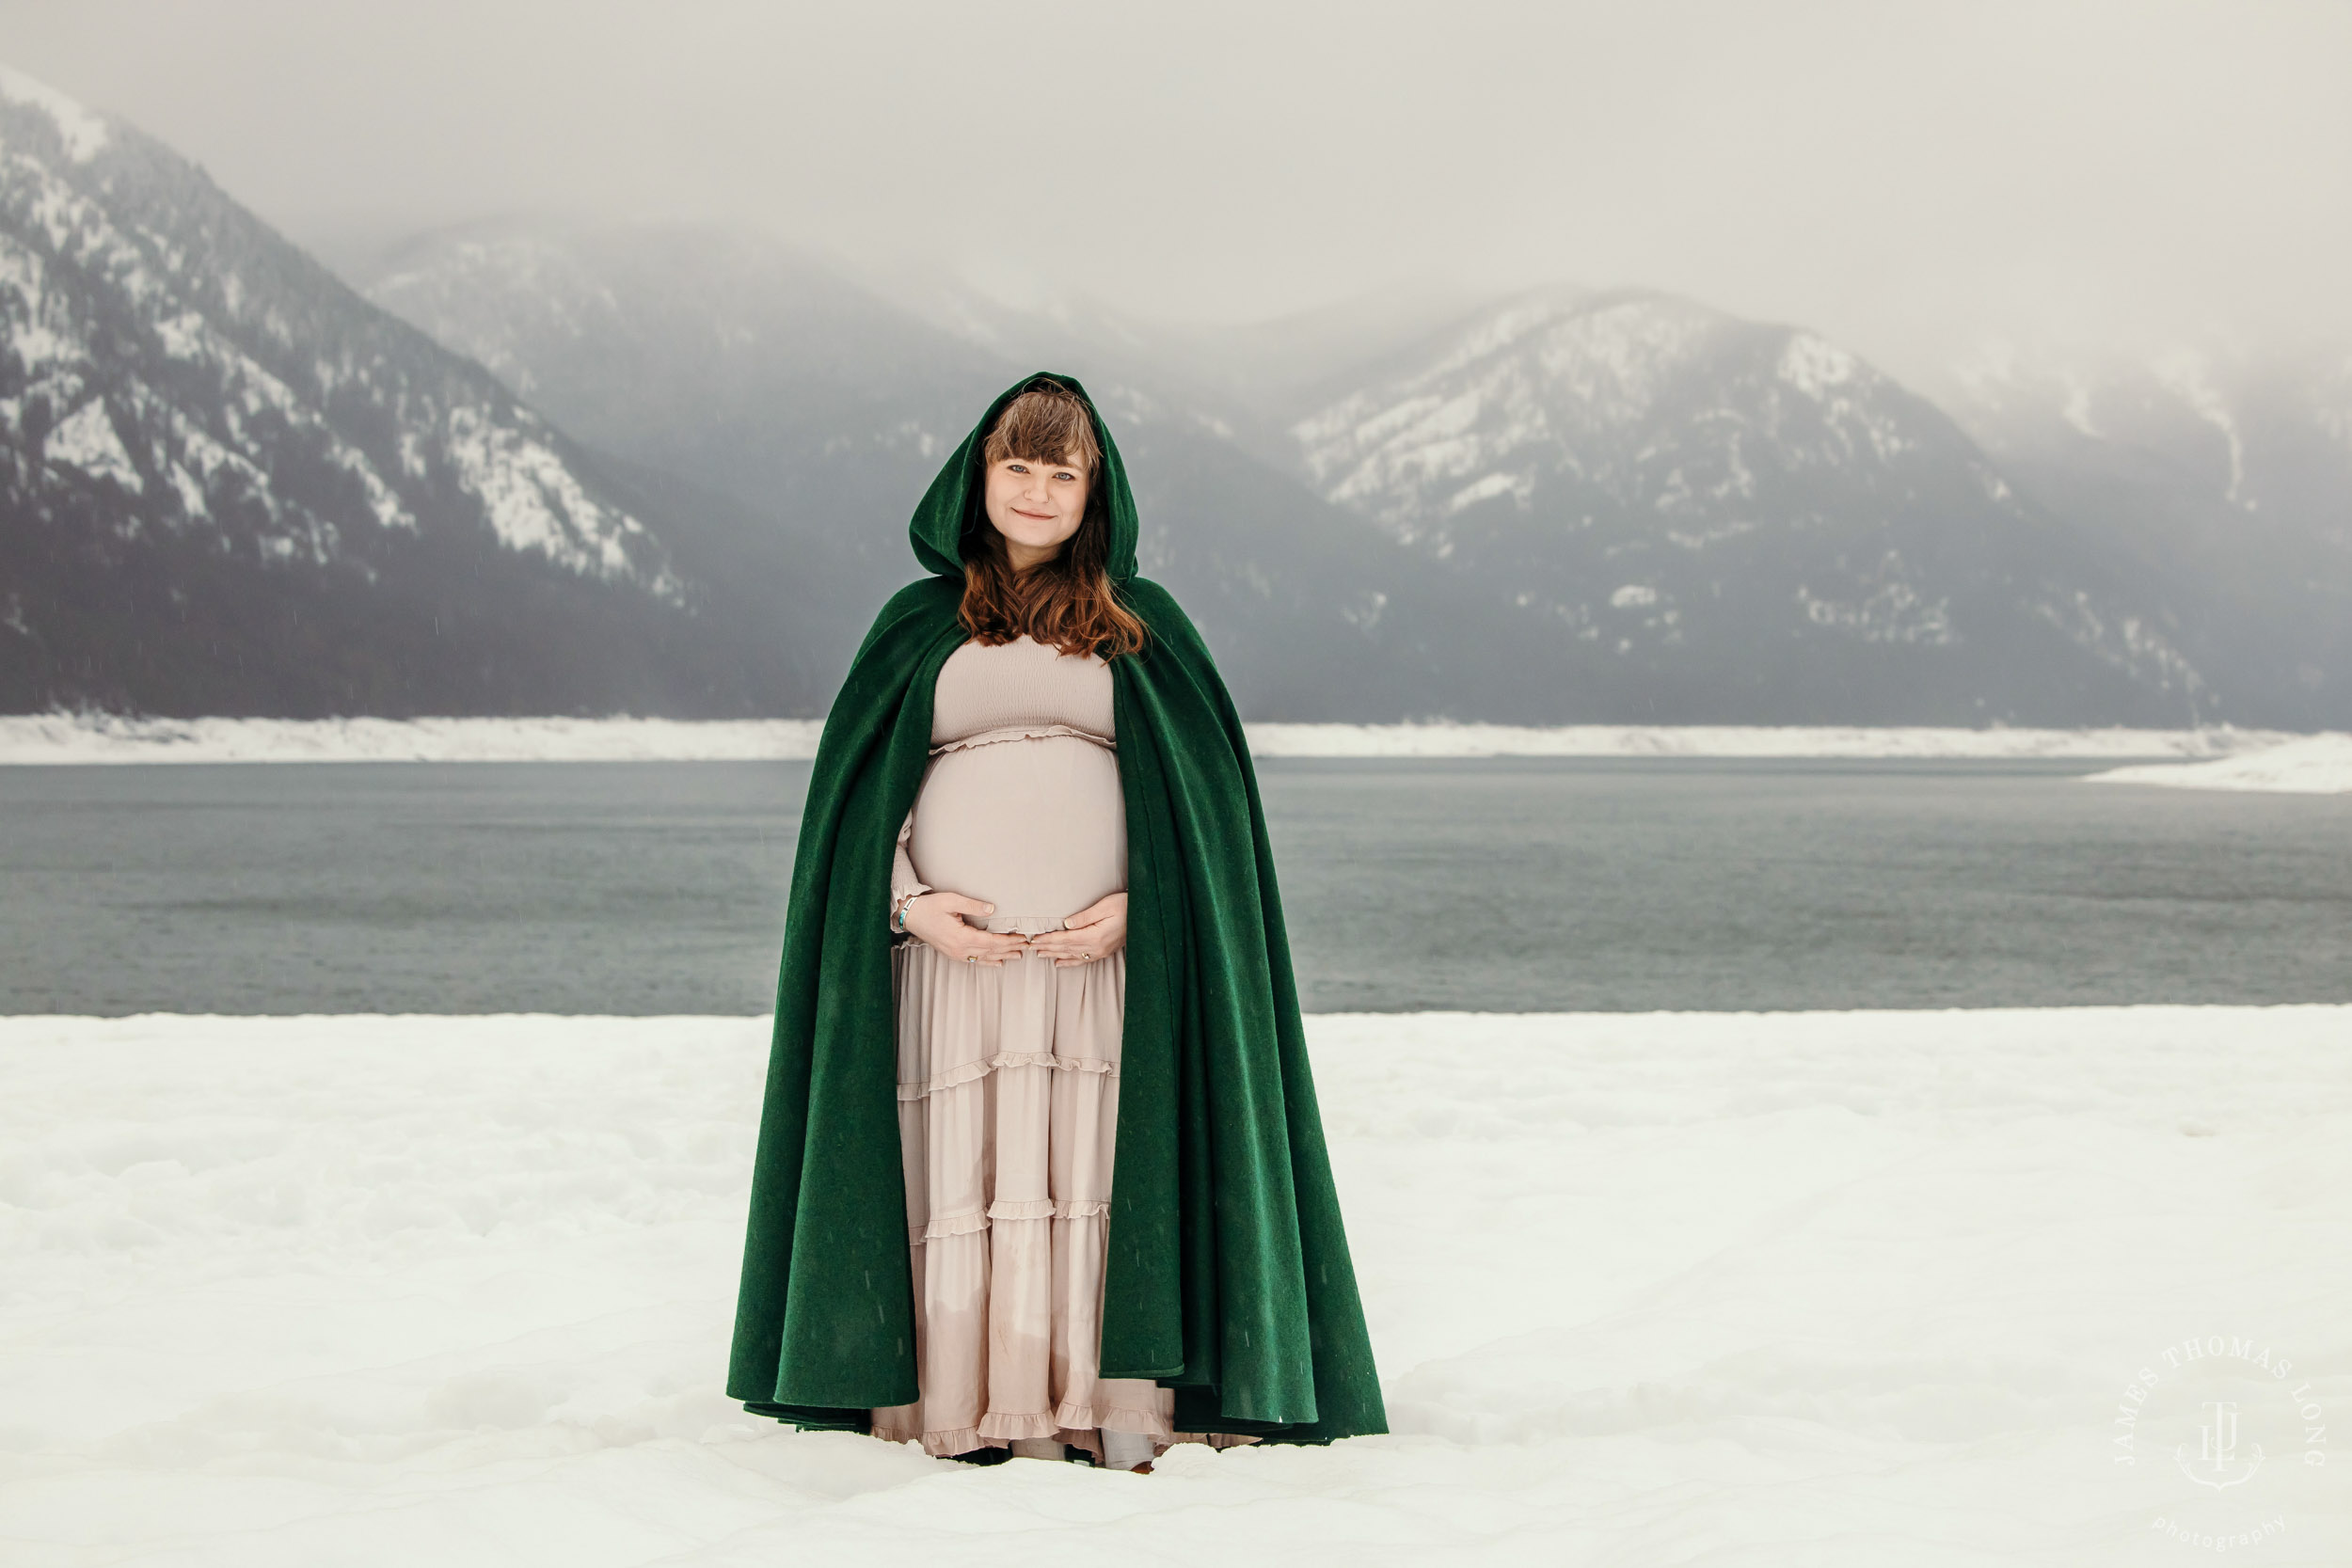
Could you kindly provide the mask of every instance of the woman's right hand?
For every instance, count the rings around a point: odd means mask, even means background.
[[[1001,966],[1007,958],[1027,950],[1027,939],[1018,933],[991,933],[966,921],[965,916],[983,921],[993,912],[994,905],[951,892],[933,891],[918,895],[905,907],[904,929],[953,961]]]

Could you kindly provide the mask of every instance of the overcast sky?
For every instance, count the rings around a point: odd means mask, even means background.
[[[1979,336],[2352,333],[2352,4],[1995,3],[1487,4],[600,4],[588,0],[0,0],[0,59],[160,135],[295,239],[332,249],[513,209],[750,218],[857,260],[937,261],[1009,290],[1071,289],[1148,314],[1230,320],[1273,314],[1411,279],[1651,284],[1747,314],[1812,324],[1913,374]]]

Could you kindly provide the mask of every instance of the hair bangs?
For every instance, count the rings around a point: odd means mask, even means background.
[[[1050,465],[1076,461],[1091,479],[1102,463],[1090,413],[1080,400],[1058,388],[1038,387],[1023,392],[1007,406],[987,438],[982,458],[989,466],[1013,458]]]

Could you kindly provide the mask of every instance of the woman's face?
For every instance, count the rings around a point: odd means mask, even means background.
[[[993,464],[986,474],[987,515],[1005,539],[1009,564],[1018,572],[1055,558],[1081,526],[1087,497],[1087,471],[1075,461],[1049,464],[1014,456]]]

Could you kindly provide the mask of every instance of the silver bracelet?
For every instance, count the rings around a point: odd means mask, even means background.
[[[923,895],[924,890],[916,890],[901,896],[894,906],[893,916],[894,928],[901,932],[906,929],[905,921],[907,911],[914,900]]]

